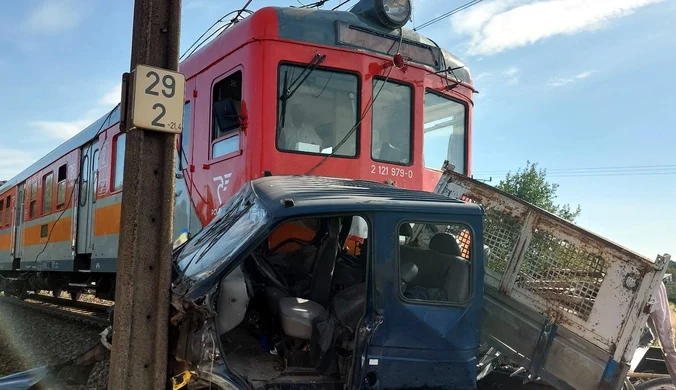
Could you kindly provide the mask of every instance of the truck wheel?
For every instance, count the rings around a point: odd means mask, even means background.
[[[651,381],[644,382],[635,386],[635,390],[676,390],[676,384],[675,386],[670,378],[658,378],[660,379],[649,380]]]

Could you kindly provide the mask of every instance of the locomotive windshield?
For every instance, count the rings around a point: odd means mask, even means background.
[[[445,159],[455,166],[455,172],[465,173],[466,133],[466,106],[461,103],[428,91],[425,94],[424,113],[424,127],[423,152],[425,167],[432,169],[441,169]]]
[[[357,111],[359,91],[358,77],[354,74],[318,69],[311,72],[308,77],[297,81],[301,85],[292,85],[306,67],[291,65],[283,65],[279,67],[278,88],[278,107],[277,146],[278,150],[321,154],[332,154],[338,156],[355,156],[358,131],[354,129],[357,123]],[[284,101],[284,90],[293,88],[293,94]]]
[[[396,164],[408,165],[412,162],[411,153],[412,123],[412,86],[388,80],[374,79],[373,88],[372,136],[371,155],[373,160]]]

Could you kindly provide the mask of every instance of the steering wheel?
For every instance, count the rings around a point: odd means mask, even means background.
[[[253,252],[251,255],[257,267],[266,279],[268,279],[273,285],[281,290],[286,293],[290,292],[289,291],[289,287],[287,282],[285,278],[273,267],[264,259],[257,253]]]

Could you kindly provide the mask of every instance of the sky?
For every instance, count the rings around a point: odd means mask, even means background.
[[[676,59],[676,0],[486,0],[423,29],[422,33],[459,57],[469,67],[479,94],[474,97],[473,126],[473,175],[495,185],[509,171],[516,171],[529,160],[548,170],[550,180],[559,184],[558,201],[583,208],[577,224],[650,258],[667,251],[676,255],[676,157],[673,150],[676,145],[676,73],[673,69]],[[118,103],[121,74],[129,69],[133,0],[28,0],[4,4],[0,19],[0,151],[0,179],[8,179],[101,116]],[[244,0],[183,0],[181,46],[186,49],[204,30],[224,14],[244,4]],[[413,27],[464,4],[469,0],[414,0]],[[253,10],[268,5],[298,5],[299,0],[253,0],[249,8]],[[338,5],[338,0],[329,0],[325,7]]]

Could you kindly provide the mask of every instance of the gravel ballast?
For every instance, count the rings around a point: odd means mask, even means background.
[[[0,377],[49,364],[64,362],[77,356],[96,344],[100,337],[101,329],[78,321],[43,313],[37,310],[15,306],[11,304],[0,302]],[[104,360],[93,367],[87,386],[64,386],[63,389],[107,389],[107,379],[108,361]]]

